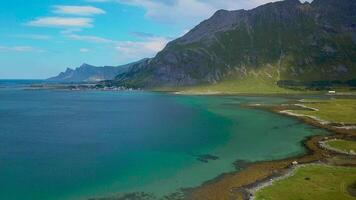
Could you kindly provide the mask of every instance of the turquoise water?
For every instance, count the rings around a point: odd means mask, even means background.
[[[140,191],[151,193],[158,197],[177,191],[181,188],[194,187],[222,173],[234,170],[233,162],[237,160],[254,161],[277,159],[305,152],[300,142],[307,136],[315,134],[323,134],[322,130],[316,129],[292,119],[266,112],[238,107],[242,103],[283,102],[285,99],[256,97],[222,97],[184,96],[139,92],[104,92],[90,91],[80,92],[58,91],[33,91],[9,89],[0,89],[0,199],[12,200],[25,199],[57,200],[86,199],[92,197],[102,197]],[[199,161],[196,156],[205,154],[216,155],[219,159],[206,162]]]

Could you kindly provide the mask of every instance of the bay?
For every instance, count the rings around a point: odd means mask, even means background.
[[[108,92],[92,91],[18,90],[8,89],[0,89],[0,199],[14,200],[21,199],[40,199],[57,200],[86,199],[94,197],[103,197],[134,192],[147,192],[159,197],[178,191],[180,188],[195,187],[223,173],[235,170],[233,163],[237,160],[249,162],[278,159],[305,153],[301,142],[305,137],[325,132],[302,123],[297,120],[263,111],[244,108],[239,105],[247,103],[275,103],[287,101],[283,98],[267,97],[206,96],[183,96],[144,92]]]

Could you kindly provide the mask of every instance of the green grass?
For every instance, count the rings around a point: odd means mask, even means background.
[[[331,141],[327,141],[326,144],[331,147],[345,152],[350,152],[352,149],[355,153],[356,151],[356,141],[340,140],[329,140]]]
[[[311,115],[330,122],[341,123],[356,124],[356,99],[333,99],[331,100],[321,100],[317,102],[305,102],[301,103],[306,106],[318,109],[318,111],[301,110],[295,111],[293,112],[300,114]]]
[[[286,89],[278,87],[277,85],[266,82],[260,81],[256,81],[252,79],[247,79],[243,80],[235,80],[237,81],[230,80],[224,81],[216,84],[191,87],[192,88],[187,88],[183,91],[190,93],[189,92],[195,93],[193,92],[203,92],[201,93],[208,92],[229,93],[257,93],[261,94],[280,93],[296,93],[296,91]]]
[[[234,81],[225,81],[215,84],[202,85],[187,87],[159,87],[151,89],[153,91],[167,91],[182,92],[186,94],[216,94],[214,93],[223,94],[289,94],[308,93],[307,91],[301,92],[303,91],[292,90],[281,88],[276,85],[269,84],[269,83],[265,84],[260,82],[255,82],[252,80],[238,80]]]
[[[259,200],[352,200],[356,199],[347,193],[347,187],[354,183],[356,180],[356,168],[337,167],[320,165],[311,165],[299,168],[298,168],[292,176],[275,182],[270,186],[263,188],[256,193],[256,199]]]
[[[291,94],[306,93],[309,91],[303,90],[304,91],[282,88],[277,85],[278,76],[275,69],[266,67],[264,69],[249,72],[245,77],[238,77],[237,75],[233,76],[215,84],[200,85],[196,86],[180,88],[180,90],[189,93],[218,93],[241,94]]]

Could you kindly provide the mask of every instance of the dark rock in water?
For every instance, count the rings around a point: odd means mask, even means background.
[[[182,200],[186,199],[184,193],[182,192],[175,192],[171,194],[165,196],[162,200]]]
[[[249,165],[251,164],[251,162],[244,160],[236,160],[233,164],[235,167],[235,169],[240,170],[244,169],[245,168]]]
[[[109,197],[93,198],[87,199],[90,200],[152,200],[157,199],[154,196],[154,195],[142,192],[134,192],[136,193],[131,193],[123,195],[124,196],[114,197]]]
[[[213,155],[205,154],[203,155],[199,155],[195,156],[198,158],[196,158],[197,160],[202,162],[207,163],[212,160],[216,160],[220,158],[218,157]]]

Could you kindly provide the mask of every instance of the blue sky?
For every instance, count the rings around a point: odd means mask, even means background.
[[[182,35],[201,21],[209,17],[218,9],[226,9],[230,10],[241,9],[249,9],[273,0],[1,0],[0,5],[0,79],[41,79],[56,75],[68,67],[73,68],[80,66],[83,62],[99,66],[106,65],[114,66],[131,62],[147,57],[152,57],[165,46],[167,42]]]

